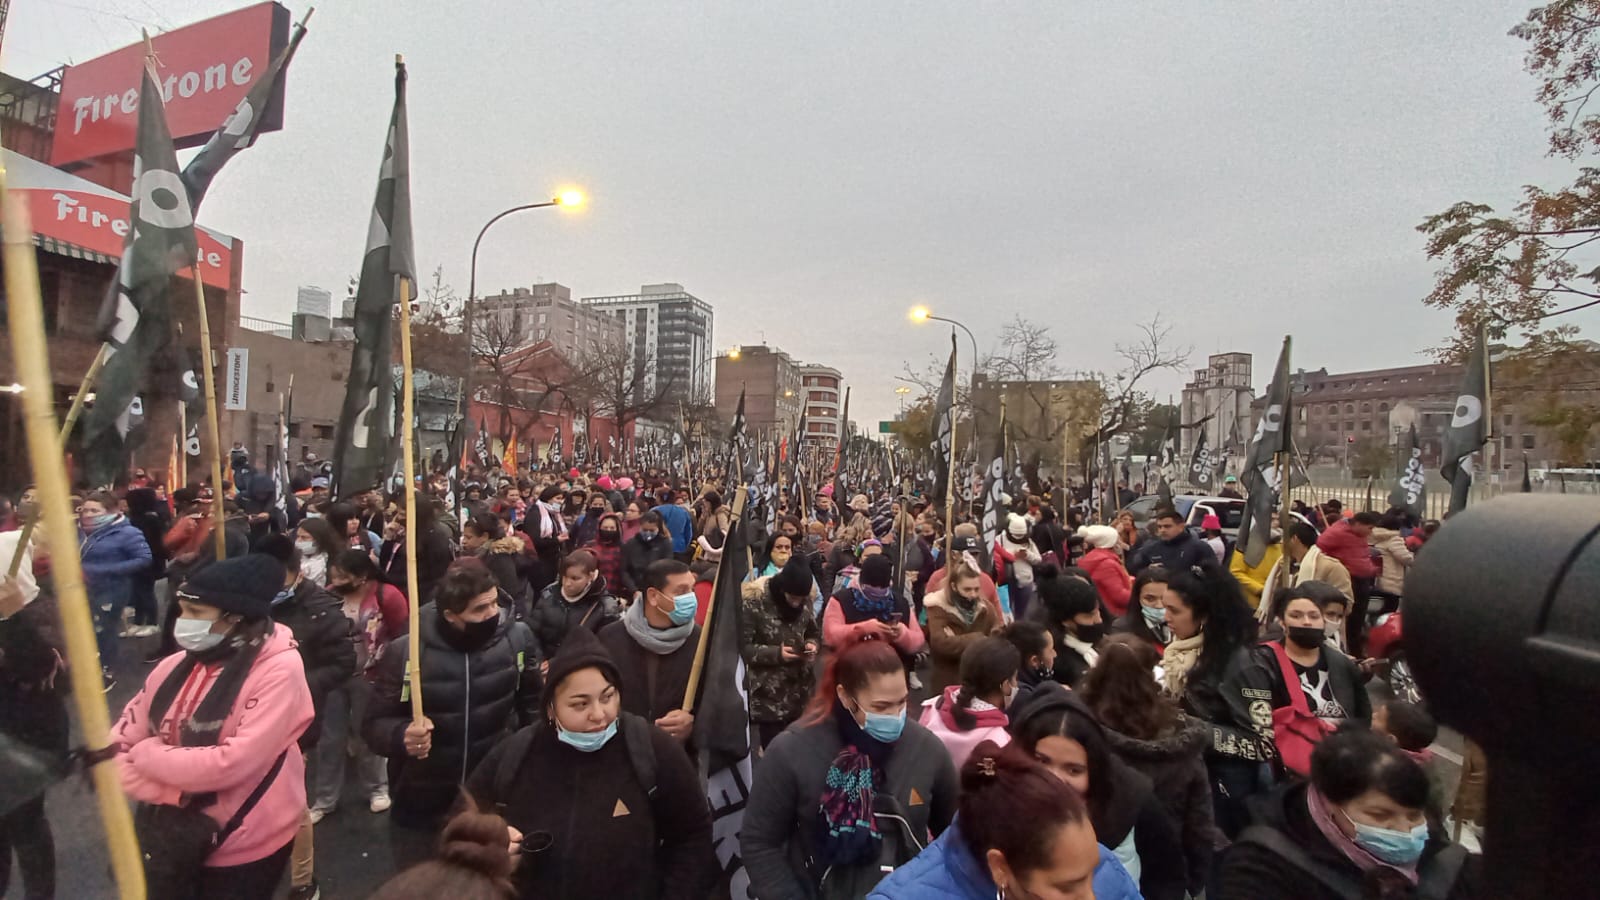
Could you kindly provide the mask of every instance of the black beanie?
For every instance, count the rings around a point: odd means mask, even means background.
[[[267,619],[270,615],[272,600],[284,587],[286,573],[282,564],[268,554],[252,553],[245,556],[222,560],[206,566],[188,578],[180,591],[196,598],[200,603],[252,619]]]
[[[775,590],[791,596],[809,596],[812,592],[815,583],[813,574],[806,560],[798,556],[792,556],[783,569],[773,576],[772,583]]]
[[[891,561],[885,555],[875,555],[867,558],[860,564],[860,582],[865,585],[878,588],[887,588],[891,586],[893,569]]]
[[[546,674],[542,697],[543,705],[547,708],[555,701],[555,693],[561,682],[576,671],[591,667],[599,668],[610,684],[621,690],[620,673],[614,660],[592,631],[582,626],[575,626],[568,633],[556,654],[550,661]]]

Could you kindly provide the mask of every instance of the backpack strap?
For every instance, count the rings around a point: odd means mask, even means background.
[[[1344,900],[1362,900],[1362,888],[1360,882],[1351,879],[1348,875],[1311,858],[1302,847],[1276,829],[1265,826],[1256,825],[1246,828],[1235,842],[1234,846],[1250,844],[1267,849],[1295,868],[1315,879],[1321,886],[1336,894]]]
[[[213,848],[221,846],[242,824],[246,817],[260,801],[283,767],[289,749],[287,748],[279,754],[266,774],[228,820],[216,834],[212,844]]]
[[[624,712],[620,716],[619,728],[627,748],[631,765],[641,785],[654,804],[656,800],[657,786],[657,761],[652,742],[651,723],[639,716]]]
[[[1276,641],[1268,641],[1264,644],[1271,649],[1275,656],[1285,685],[1285,690],[1294,711],[1302,716],[1311,716],[1310,710],[1298,677],[1283,645]]]

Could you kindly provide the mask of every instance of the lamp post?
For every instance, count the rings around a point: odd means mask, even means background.
[[[978,352],[975,336],[967,326],[959,321],[949,318],[935,315],[926,306],[917,306],[910,311],[910,318],[915,322],[920,323],[928,321],[939,321],[954,325],[966,333],[973,346],[973,380],[974,384],[977,370]]]
[[[895,388],[894,392],[899,396],[899,404],[900,418],[903,419],[905,410],[905,398],[911,391],[910,387],[903,385]]]
[[[473,316],[476,297],[476,267],[480,245],[486,233],[495,223],[512,214],[523,211],[551,207],[575,208],[584,204],[585,198],[581,191],[565,190],[549,201],[520,205],[505,210],[489,219],[480,230],[473,244],[469,274],[469,294],[463,310],[463,331],[465,336],[467,362],[465,374],[462,380],[461,398],[458,404],[458,415],[464,419],[469,412],[473,388],[475,361],[473,349]]]

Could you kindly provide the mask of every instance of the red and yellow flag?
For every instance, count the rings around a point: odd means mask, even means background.
[[[517,459],[517,444],[515,431],[506,442],[502,464],[503,470],[508,474],[514,476],[518,474]]]

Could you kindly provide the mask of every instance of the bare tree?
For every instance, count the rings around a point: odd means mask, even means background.
[[[650,373],[656,369],[652,354],[647,352],[642,360],[630,355],[624,341],[608,340],[576,353],[571,361],[572,377],[564,392],[573,409],[587,420],[597,415],[610,418],[615,422],[618,432],[625,432],[628,425],[642,418],[652,418],[669,413],[676,417],[677,410],[668,410],[667,399],[675,382],[672,377],[659,378],[651,385]]]
[[[570,364],[551,348],[539,349],[509,316],[481,315],[474,318],[472,341],[473,362],[478,371],[486,374],[475,389],[476,398],[498,405],[500,410],[496,432],[503,440],[510,437],[513,429],[511,409],[541,412],[552,398],[562,396],[583,380],[584,373],[573,369]]]
[[[1017,314],[1002,330],[998,348],[990,353],[980,364],[979,369],[993,379],[1027,382],[1054,379],[1063,375],[1057,360],[1059,350],[1057,342],[1051,335],[1049,326],[1037,324]]]
[[[1185,369],[1193,347],[1173,348],[1171,341],[1171,326],[1163,324],[1158,313],[1151,321],[1139,326],[1140,336],[1134,343],[1116,344],[1116,348],[1124,363],[1115,373],[1096,372],[1090,374],[1099,383],[1104,396],[1104,402],[1099,417],[1099,427],[1089,437],[1093,443],[1108,441],[1112,436],[1139,429],[1155,404],[1154,398],[1140,386],[1152,374],[1166,370],[1180,371]]]

